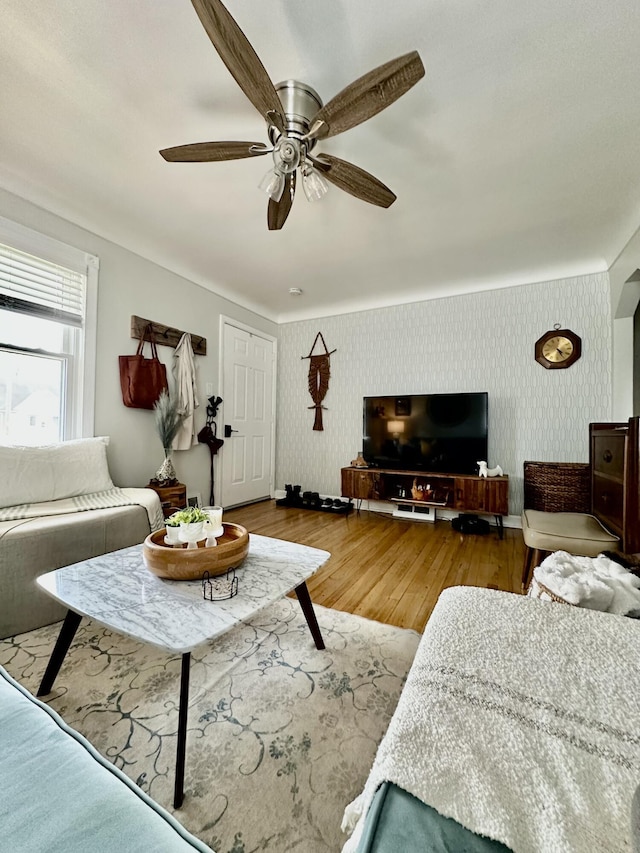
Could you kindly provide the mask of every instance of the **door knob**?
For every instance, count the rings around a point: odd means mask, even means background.
[[[224,434],[225,438],[230,438],[232,433],[237,432],[239,431],[234,429],[230,426],[231,425],[225,424],[224,429]]]

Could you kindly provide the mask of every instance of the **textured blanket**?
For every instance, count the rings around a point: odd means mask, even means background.
[[[572,555],[562,551],[557,551],[546,557],[539,566],[535,568],[530,593],[531,597],[545,597],[537,584],[542,584],[553,593],[571,604],[621,615],[640,613],[640,578],[618,563],[603,555],[592,558]]]
[[[152,532],[164,527],[164,517],[155,491],[143,488],[114,488],[109,490],[60,500],[13,506],[0,509],[0,521],[10,521],[65,514],[76,512],[131,505],[142,505],[146,510],[149,518],[150,528]]]
[[[444,590],[427,625],[394,716],[381,743],[363,794],[346,809],[343,827],[358,825],[343,850],[354,852],[373,793],[384,780],[392,781],[424,802],[473,831],[501,841],[517,853],[619,851],[631,850],[631,804],[640,779],[640,626],[635,620],[495,591],[463,587]]]

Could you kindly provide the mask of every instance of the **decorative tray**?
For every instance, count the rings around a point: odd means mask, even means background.
[[[206,570],[211,577],[225,574],[230,567],[238,568],[245,559],[249,550],[249,535],[247,530],[240,525],[223,522],[224,534],[217,538],[217,545],[213,547],[205,547],[204,540],[198,543],[198,548],[188,549],[186,543],[173,546],[164,544],[166,529],[162,528],[147,536],[143,544],[143,557],[146,567],[158,577],[176,580],[201,580]]]

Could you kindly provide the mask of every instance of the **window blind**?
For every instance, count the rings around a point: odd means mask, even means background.
[[[85,284],[86,276],[82,273],[34,256],[4,244],[0,243],[0,308],[42,317],[78,327],[83,325]]]

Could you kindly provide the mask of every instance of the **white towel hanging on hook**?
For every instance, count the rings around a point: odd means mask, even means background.
[[[196,369],[190,333],[184,333],[181,338],[174,352],[173,374],[175,379],[175,392],[178,403],[178,411],[185,417],[173,443],[173,450],[187,450],[197,442],[197,436],[195,428],[195,410],[199,405],[196,386]]]

